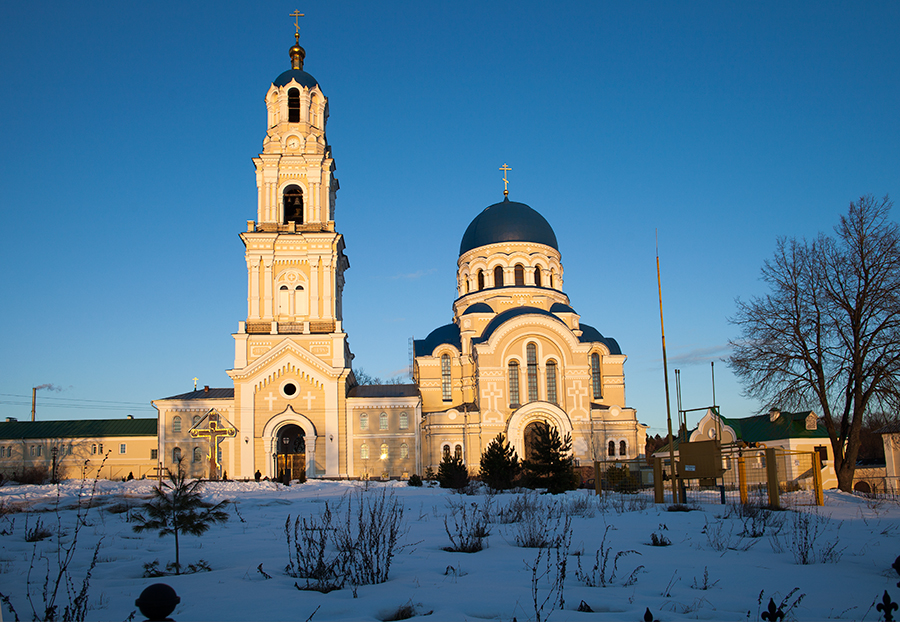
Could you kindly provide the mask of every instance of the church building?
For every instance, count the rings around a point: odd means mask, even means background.
[[[308,478],[405,477],[437,466],[445,454],[459,455],[474,473],[482,451],[499,432],[507,435],[522,458],[528,454],[526,441],[535,422],[546,421],[572,438],[575,458],[584,464],[596,458],[633,458],[643,453],[646,426],[638,423],[635,410],[626,406],[623,366],[626,358],[615,340],[582,323],[564,291],[561,255],[553,228],[535,209],[508,199],[484,209],[464,231],[457,266],[458,298],[452,303],[453,322],[414,342],[413,385],[357,386],[342,315],[345,273],[350,267],[343,238],[336,226],[336,196],[339,186],[325,130],[329,104],[317,80],[303,69],[305,54],[298,36],[290,49],[291,67],[274,79],[265,96],[267,128],[261,153],[254,159],[258,197],[256,218],[242,232],[247,270],[247,315],[234,334],[233,388],[208,388],[157,400],[160,468],[174,468],[179,461],[191,476],[207,477],[213,469],[231,478],[274,477],[283,472]]]

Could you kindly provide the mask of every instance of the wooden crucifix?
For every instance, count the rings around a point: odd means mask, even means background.
[[[199,429],[193,428],[189,431],[192,438],[207,438],[209,449],[208,457],[209,463],[209,480],[218,480],[219,476],[219,471],[221,466],[218,461],[218,451],[220,442],[223,438],[236,436],[237,430],[233,427],[227,426],[219,427],[219,417],[217,413],[212,412],[207,415],[208,421],[208,427],[205,429]]]

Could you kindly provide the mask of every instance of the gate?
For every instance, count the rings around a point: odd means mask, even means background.
[[[305,454],[276,454],[277,477],[283,481],[299,480],[301,483],[306,481],[305,468],[306,470],[306,459]]]

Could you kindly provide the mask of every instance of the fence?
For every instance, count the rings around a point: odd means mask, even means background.
[[[808,505],[824,505],[822,486],[821,464],[817,453],[786,450],[779,448],[751,448],[732,446],[721,447],[721,454],[715,454],[716,476],[692,477],[693,465],[679,463],[680,457],[676,456],[677,469],[679,477],[677,491],[673,498],[670,478],[672,469],[668,458],[656,458],[654,466],[655,501],[659,503],[676,502],[686,503],[690,502],[751,503],[773,507]]]

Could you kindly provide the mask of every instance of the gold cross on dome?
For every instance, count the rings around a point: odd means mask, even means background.
[[[298,11],[300,10],[295,10],[294,12],[289,15],[296,18],[295,19],[296,37],[299,38],[299,17],[301,17],[306,16]]]
[[[507,171],[513,170],[506,163],[498,169],[504,172],[503,178],[504,184],[504,196],[508,196],[508,185],[509,181],[507,178]]]

